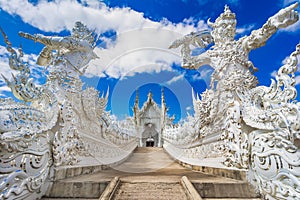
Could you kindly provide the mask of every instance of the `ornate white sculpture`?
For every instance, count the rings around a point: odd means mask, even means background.
[[[300,104],[293,101],[297,93],[294,86],[295,84],[294,74],[297,70],[298,61],[296,57],[300,55],[300,44],[298,44],[295,52],[293,52],[285,65],[280,68],[276,77],[276,81],[272,81],[271,87],[266,87],[262,86],[254,88],[241,95],[241,99],[243,99],[242,111],[245,123],[255,129],[249,134],[249,144],[251,147],[249,169],[249,179],[251,183],[269,199],[300,199],[300,177],[299,173],[300,169],[300,152],[299,148],[300,130]]]
[[[224,12],[213,23],[208,20],[208,24],[213,28],[211,34],[214,44],[209,50],[197,56],[190,56],[189,41],[183,45],[183,67],[193,69],[203,65],[209,65],[215,69],[211,79],[210,89],[204,92],[201,99],[193,97],[195,116],[190,118],[186,123],[177,128],[170,127],[164,132],[165,139],[171,146],[166,145],[167,150],[183,153],[181,159],[196,157],[200,158],[213,157],[225,157],[222,163],[227,166],[248,169],[250,182],[255,185],[261,194],[268,199],[300,199],[300,178],[299,173],[300,161],[299,146],[294,142],[299,141],[300,125],[300,105],[292,100],[296,97],[293,75],[297,67],[297,56],[299,52],[299,46],[291,56],[289,62],[278,71],[278,75],[270,87],[256,87],[257,80],[253,73],[257,70],[247,58],[250,51],[264,45],[267,40],[280,28],[284,28],[298,21],[298,14],[294,9],[299,5],[296,3],[281,10],[269,19],[260,29],[252,31],[250,35],[234,41],[236,22],[235,14],[226,5]],[[179,45],[172,45],[170,47],[178,47]]]
[[[19,35],[45,45],[38,58],[37,64],[48,67],[49,71],[46,84],[41,86],[35,85],[30,77],[30,69],[28,64],[22,61],[23,53],[21,47],[18,51],[14,50],[5,33],[1,30],[7,45],[7,49],[11,54],[9,61],[11,69],[20,71],[11,81],[3,77],[15,96],[26,103],[17,103],[10,99],[0,99],[0,149],[0,199],[34,199],[39,198],[47,191],[49,177],[53,167],[68,165],[73,165],[79,162],[81,157],[92,157],[102,163],[109,164],[125,158],[136,147],[136,142],[117,126],[113,126],[113,122],[105,110],[108,98],[108,93],[99,98],[99,92],[92,88],[82,89],[82,83],[78,75],[83,74],[90,60],[98,57],[93,51],[96,43],[93,33],[84,25],[80,22],[76,22],[70,37],[46,36],[38,34],[32,35],[20,31]]]
[[[9,66],[14,70],[20,71],[11,81],[4,77],[16,98],[26,102],[17,103],[10,99],[1,99],[0,108],[0,159],[1,157],[0,166],[0,199],[31,199],[41,197],[45,192],[48,186],[47,180],[49,177],[50,168],[53,164],[51,149],[51,138],[53,134],[51,130],[55,125],[57,120],[59,108],[56,99],[51,90],[43,86],[34,85],[30,76],[30,70],[27,63],[22,60],[23,53],[21,47],[16,53],[4,32],[1,31],[7,45],[7,49],[11,54],[9,61]],[[30,101],[31,105],[26,104]]]
[[[77,162],[76,156],[79,154],[82,149],[82,142],[78,133],[78,129],[75,125],[78,119],[76,115],[76,107],[81,100],[80,95],[82,88],[82,83],[79,77],[83,72],[90,60],[94,59],[97,57],[93,50],[95,43],[93,33],[88,30],[81,22],[76,22],[74,27],[70,36],[63,37],[53,36],[46,36],[39,34],[31,35],[27,33],[19,32],[20,36],[30,39],[45,45],[37,60],[37,64],[44,66],[49,67],[49,75],[47,81],[47,87],[52,88],[58,101],[62,106],[60,110],[58,122],[57,126],[58,130],[55,134],[53,142],[54,165],[73,164]]]

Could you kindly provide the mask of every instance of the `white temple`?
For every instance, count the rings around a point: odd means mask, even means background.
[[[164,93],[162,89],[161,98],[161,108],[159,108],[158,104],[154,101],[152,92],[150,91],[148,94],[148,99],[143,105],[141,109],[139,109],[139,96],[137,91],[136,98],[133,110],[134,114],[134,121],[137,135],[139,139],[139,147],[149,146],[153,146],[162,147],[163,144],[162,133],[166,125],[171,123],[175,119],[167,117],[167,110],[165,101]]]

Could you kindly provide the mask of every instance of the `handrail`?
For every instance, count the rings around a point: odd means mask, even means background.
[[[185,193],[187,196],[189,200],[202,200],[202,198],[196,190],[193,185],[186,176],[183,176],[181,179],[180,183],[184,189]]]
[[[105,189],[101,196],[100,196],[99,200],[112,200],[113,197],[116,191],[120,185],[120,181],[119,177],[114,177]]]

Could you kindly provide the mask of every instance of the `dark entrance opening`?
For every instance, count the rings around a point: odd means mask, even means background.
[[[146,141],[146,147],[154,147],[154,139],[152,138],[148,138]]]

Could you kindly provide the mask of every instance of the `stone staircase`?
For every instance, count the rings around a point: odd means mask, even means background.
[[[149,200],[153,200],[174,199],[187,200],[187,197],[182,187],[179,183],[161,183],[138,182],[134,183],[121,183],[120,187],[116,192],[113,199],[116,200],[142,200],[140,199]]]
[[[260,198],[246,181],[227,178],[192,170],[184,167],[173,160],[168,156],[162,148],[137,148],[131,157],[120,165],[90,174],[84,174],[74,177],[70,177],[63,179],[54,181],[52,188],[43,200],[92,199],[106,200],[110,199],[121,200],[133,200],[137,199],[142,200],[161,200],[165,199],[180,200],[190,199],[219,200],[236,200],[240,199],[249,200],[256,200]],[[197,199],[187,193],[194,193],[194,196],[200,196]],[[106,190],[110,190],[110,193],[104,198]]]

